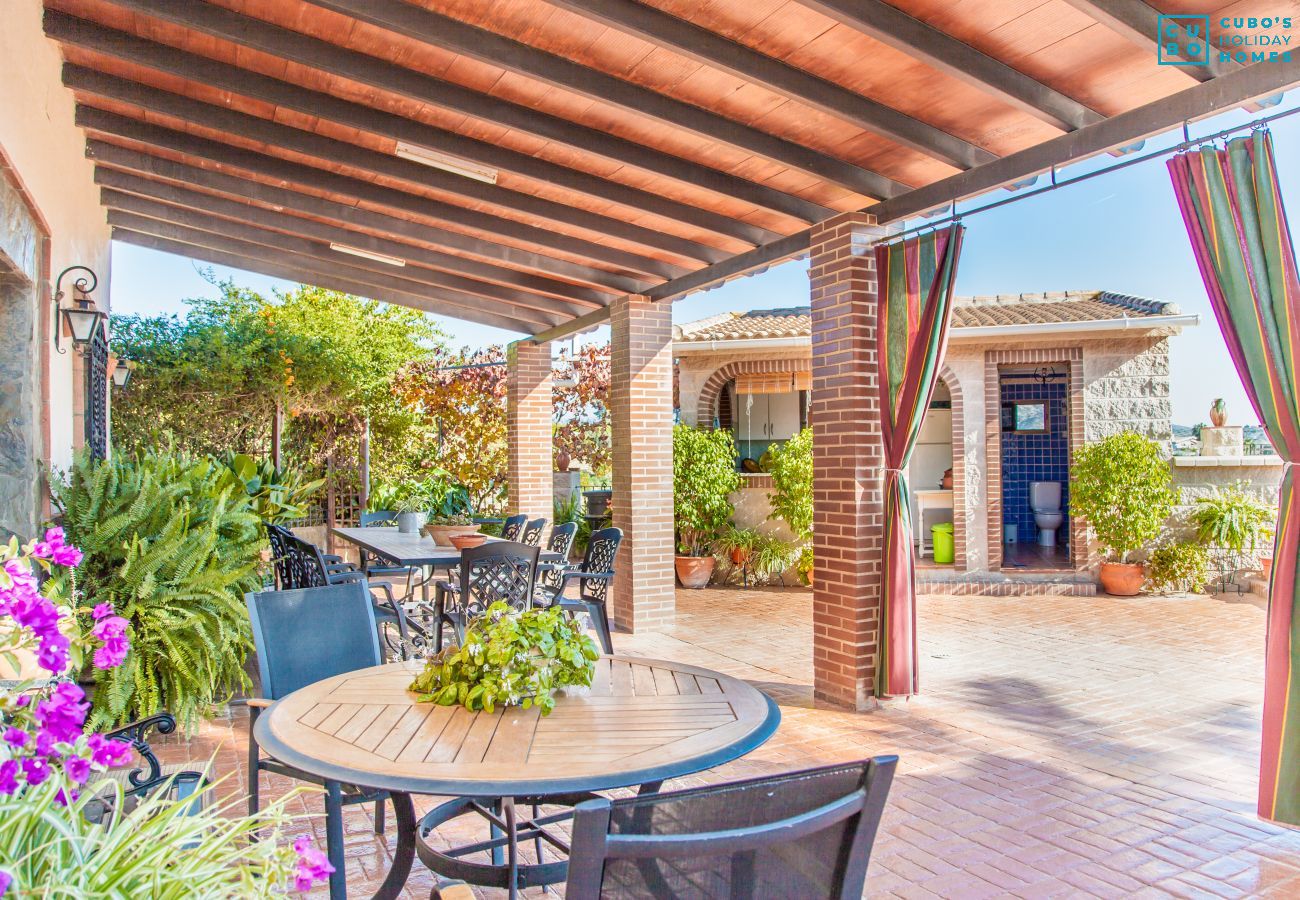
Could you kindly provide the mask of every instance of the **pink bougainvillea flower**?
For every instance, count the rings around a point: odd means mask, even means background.
[[[30,757],[22,760],[21,766],[25,777],[26,783],[30,786],[37,786],[45,781],[51,773],[47,760],[41,757]]]
[[[96,620],[100,620],[112,615],[114,613],[114,609],[112,605],[108,603],[99,603],[92,609],[92,618]]]
[[[309,835],[301,835],[293,842],[293,849],[298,855],[294,883],[296,891],[304,893],[310,890],[314,883],[326,881],[335,870],[325,854],[314,845]]]
[[[92,761],[95,766],[109,768],[122,765],[129,761],[131,753],[131,744],[127,742],[108,739],[98,733],[92,733],[88,738],[87,746],[92,755]]]
[[[13,758],[0,763],[0,795],[11,795],[20,787],[17,778],[19,768],[19,762]]]
[[[25,731],[13,726],[9,726],[4,730],[3,740],[12,747],[16,748],[20,748],[28,742],[30,735]]]
[[[91,762],[83,757],[71,756],[63,761],[64,770],[70,780],[79,785],[86,783],[91,774]]]
[[[6,893],[13,880],[11,875],[3,870],[0,870],[0,897],[3,897]]]
[[[83,703],[84,693],[80,687],[75,684],[66,682],[58,684],[48,697],[37,704],[35,718],[42,728],[42,732],[59,742],[74,741],[81,735],[86,715],[90,707],[89,703]]]

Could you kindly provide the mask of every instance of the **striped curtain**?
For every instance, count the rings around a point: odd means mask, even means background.
[[[955,223],[947,229],[875,247],[880,298],[877,320],[878,368],[885,460],[884,480],[885,500],[882,581],[881,627],[875,689],[879,696],[909,695],[918,691],[915,612],[915,586],[910,497],[904,473],[935,385],[946,347],[954,280],[964,227]]]
[[[1300,453],[1300,395],[1296,367],[1300,355],[1300,284],[1297,280],[1296,259],[1278,186],[1271,133],[1258,129],[1248,136],[1234,139],[1223,148],[1205,147],[1173,157],[1168,164],[1177,198],[1215,316],[1255,412],[1287,467],[1282,485],[1267,621],[1265,689],[1258,813],[1265,818],[1300,826],[1300,599],[1297,566],[1300,527],[1297,490],[1292,465]]]

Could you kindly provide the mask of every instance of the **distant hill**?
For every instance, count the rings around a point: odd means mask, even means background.
[[[1248,443],[1261,444],[1268,442],[1267,436],[1263,428],[1257,425],[1244,425],[1243,430],[1244,441]],[[1171,427],[1173,439],[1179,440],[1195,436],[1194,427],[1174,423]]]
[[[1194,429],[1190,426],[1174,424],[1171,426],[1174,439],[1182,439],[1194,436]]]

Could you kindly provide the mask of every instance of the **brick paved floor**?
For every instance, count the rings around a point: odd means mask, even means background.
[[[868,878],[868,896],[931,897],[1177,896],[1181,897],[1300,896],[1300,833],[1261,823],[1253,814],[1261,695],[1263,609],[1246,598],[1057,598],[923,597],[919,608],[923,695],[864,715],[815,707],[811,699],[810,594],[796,590],[678,592],[678,624],[669,634],[615,635],[618,651],[703,665],[751,680],[779,700],[784,718],[775,737],[747,758],[669,787],[891,753],[901,756],[900,768]],[[209,725],[187,745],[171,741],[164,752],[169,760],[215,757],[220,771],[236,773],[222,790],[240,793],[247,721],[241,709]],[[354,896],[366,897],[386,870],[389,840],[373,837],[368,810],[352,808],[347,820],[350,885]],[[295,803],[323,838],[320,802],[312,796]],[[422,870],[410,882],[410,896],[427,897],[432,878]],[[264,777],[264,796],[285,789],[285,781]]]

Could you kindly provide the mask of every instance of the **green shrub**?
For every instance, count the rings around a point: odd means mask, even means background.
[[[813,445],[812,429],[806,428],[783,444],[770,450],[769,471],[773,481],[773,489],[769,494],[773,520],[779,518],[785,521],[798,541],[805,542],[811,538],[813,514]]]
[[[1087,520],[1097,538],[1117,563],[1127,562],[1129,555],[1156,538],[1169,515],[1178,496],[1171,484],[1170,466],[1156,443],[1133,432],[1124,432],[1078,449],[1074,455],[1069,496],[1070,512]]]
[[[1198,539],[1206,544],[1236,552],[1255,552],[1260,542],[1271,541],[1276,512],[1253,499],[1238,486],[1217,489],[1212,496],[1198,498],[1189,519],[1196,526]]]
[[[723,554],[743,556],[743,561],[735,567],[740,570],[747,563],[750,575],[761,583],[768,583],[792,566],[799,554],[799,549],[785,541],[752,528],[739,528],[732,526],[724,530],[715,544],[715,549]]]
[[[1183,592],[1198,593],[1203,591],[1209,580],[1209,556],[1205,547],[1197,543],[1179,542],[1162,544],[1151,551],[1146,562],[1146,575],[1152,589],[1158,592]]]
[[[674,508],[678,547],[683,555],[698,556],[707,555],[710,545],[727,526],[735,511],[728,495],[740,489],[741,481],[736,468],[736,447],[731,433],[724,430],[701,430],[685,425],[677,425],[674,430]]]
[[[259,458],[229,451],[217,459],[227,470],[226,476],[249,496],[254,511],[264,523],[282,525],[307,515],[309,502],[325,483],[324,479],[307,481],[299,471],[286,468],[277,469],[269,458]]]
[[[258,570],[265,542],[262,526],[245,491],[227,477],[225,469],[210,460],[165,453],[143,453],[133,457],[122,453],[102,462],[80,454],[65,477],[52,480],[69,542],[83,549],[86,558],[76,577],[88,604],[108,603],[129,622],[132,651],[122,667],[98,673],[91,727],[113,726],[166,708],[188,729],[192,730],[203,714],[249,683],[242,667],[252,644],[243,594],[260,586]]]

